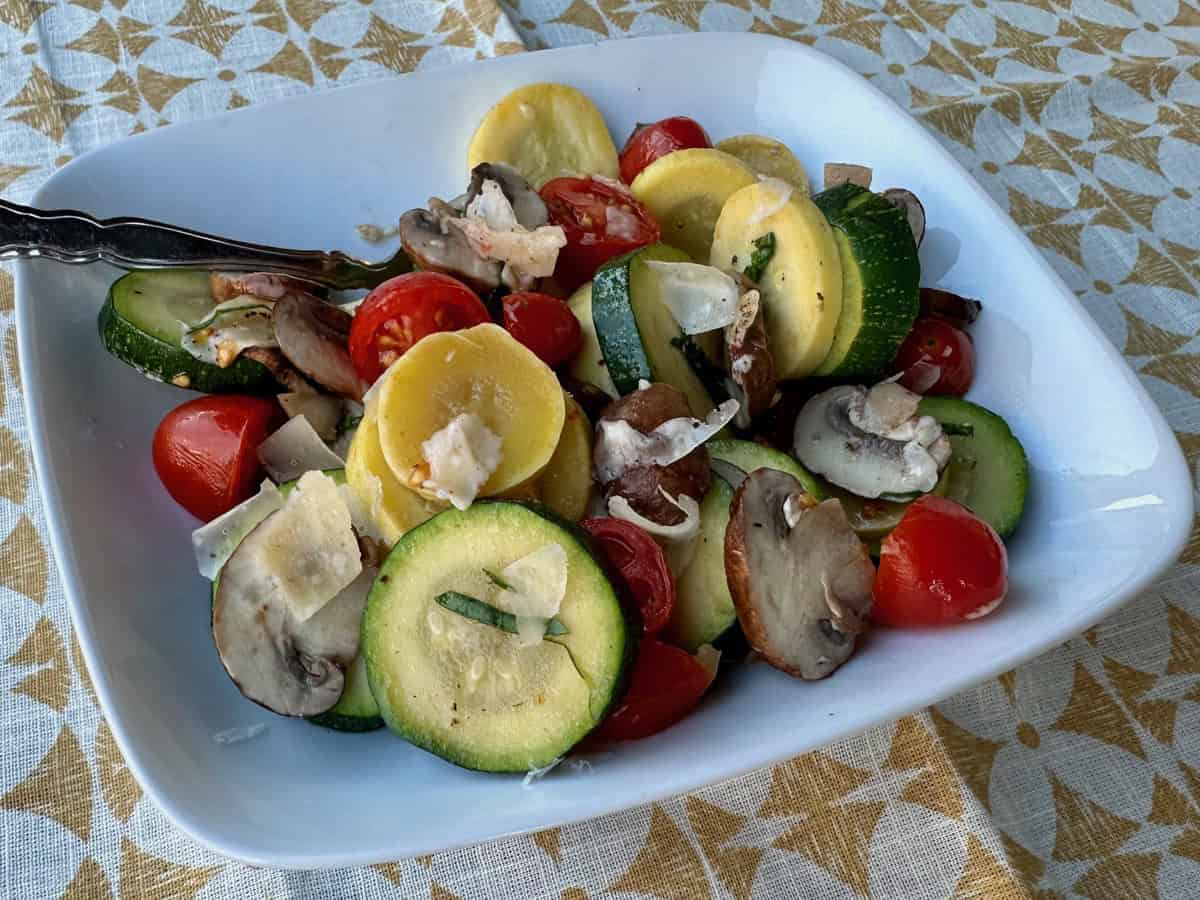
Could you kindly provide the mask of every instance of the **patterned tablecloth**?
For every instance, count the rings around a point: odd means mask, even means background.
[[[1133,898],[1200,896],[1200,540],[1160,584],[1100,626],[995,681],[860,737],[693,795],[581,824],[449,853],[355,870],[288,873],[254,869],[218,858],[179,834],[141,794],[99,713],[69,620],[33,479],[17,373],[12,273],[0,267],[0,824],[4,897],[147,898],[317,897],[526,898],[662,897]],[[277,97],[489,56],[647,33],[701,29],[764,31],[809,44],[850,64],[920,118],[1016,220],[1079,296],[1161,406],[1191,458],[1200,453],[1200,9],[1193,0],[520,0],[519,5],[470,0],[0,0],[0,193],[19,202],[74,155],[128,135]]]

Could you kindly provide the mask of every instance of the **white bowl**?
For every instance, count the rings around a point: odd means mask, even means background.
[[[592,817],[725,779],[903,715],[986,679],[1085,629],[1147,586],[1178,556],[1192,524],[1192,484],[1177,442],[1145,391],[1078,302],[1017,228],[927,132],[850,69],[800,44],[756,35],[705,34],[613,42],[517,56],[302,97],[155,131],[83,156],[50,178],[34,200],[41,208],[79,208],[101,216],[139,215],[258,242],[383,254],[356,239],[355,224],[392,222],[402,210],[463,189],[467,141],[484,112],[510,89],[534,81],[568,81],[596,100],[618,141],[638,122],[684,113],[702,121],[714,138],[757,131],[786,141],[817,179],[826,160],[872,165],[877,186],[906,186],[922,197],[931,226],[921,252],[925,281],[983,299],[986,310],[975,328],[979,375],[970,397],[1005,416],[1027,449],[1032,466],[1030,503],[1011,549],[1011,598],[997,613],[975,623],[942,630],[877,632],[831,679],[810,685],[758,664],[735,670],[688,719],[661,735],[597,756],[587,772],[563,767],[527,789],[519,778],[460,770],[385,733],[348,736],[272,715],[241,697],[218,663],[210,635],[207,584],[196,573],[188,536],[195,522],[162,491],[150,462],[150,436],[163,413],[192,395],[145,379],[107,355],[96,337],[96,315],[114,270],[30,263],[18,270],[17,309],[23,378],[34,451],[54,549],[83,651],[116,740],[145,791],[183,830],[218,852],[257,864],[301,868],[367,864]],[[215,733],[262,721],[269,730],[244,743],[218,744]]]

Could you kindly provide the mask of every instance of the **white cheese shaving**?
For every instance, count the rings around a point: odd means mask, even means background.
[[[255,563],[263,574],[264,582],[279,593],[297,621],[305,622],[352,583],[362,571],[360,550],[352,526],[351,516],[334,480],[321,472],[307,472],[301,477],[281,508],[262,522],[254,550]]]
[[[641,234],[640,228],[641,224],[639,218],[632,212],[621,206],[610,206],[606,211],[606,219],[605,232],[607,236],[628,241],[638,241]]]
[[[525,774],[522,783],[523,789],[530,789],[534,783],[544,777],[564,760],[562,757],[557,757],[544,767],[531,769]]]
[[[500,463],[502,439],[488,428],[478,416],[472,413],[465,413],[457,416],[422,444],[423,455],[430,468],[430,477],[423,482],[424,488],[435,493],[438,498],[448,501],[462,511],[469,507],[484,484]]]
[[[691,335],[722,329],[735,321],[739,296],[738,285],[731,276],[711,266],[687,262],[652,261],[646,263],[647,268],[656,275],[662,300],[684,333]]]
[[[747,225],[753,227],[782,210],[790,200],[794,189],[792,185],[782,179],[770,177],[762,180],[759,185],[774,193],[774,197],[767,200],[754,211],[747,219]]]
[[[727,400],[711,412],[704,421],[689,417],[680,417],[664,422],[647,434],[638,431],[623,420],[601,420],[597,426],[597,438],[594,453],[596,475],[601,484],[608,484],[630,468],[647,465],[669,465],[687,455],[725,427],[737,414],[740,404],[735,400]]]
[[[558,614],[566,592],[568,573],[566,550],[558,543],[549,543],[505,567],[500,574],[509,588],[499,590],[496,605],[517,617],[517,643],[525,647],[538,645],[544,637],[550,619]]]
[[[520,289],[530,287],[537,278],[546,277],[553,273],[559,250],[566,245],[565,233],[560,226],[542,225],[531,231],[520,225],[511,204],[498,184],[490,179],[485,179],[479,194],[466,209],[463,217],[443,217],[442,228],[455,227],[461,231],[474,251],[483,258],[505,262],[502,277],[507,286]]]
[[[659,490],[663,497],[683,512],[685,516],[684,520],[674,525],[663,525],[646,518],[635,511],[625,497],[616,494],[608,500],[608,511],[612,517],[631,522],[650,534],[664,549],[669,568],[674,576],[678,577],[692,560],[697,546],[701,525],[699,504],[693,498],[683,495],[674,498],[660,487]]]
[[[465,213],[467,217],[484,221],[489,228],[498,231],[512,231],[518,226],[516,214],[510,202],[497,182],[491,179],[484,179],[479,193],[466,208]]]
[[[246,294],[217,305],[207,316],[181,337],[181,347],[193,357],[222,368],[232,365],[243,350],[252,347],[278,347],[271,320],[272,304]]]
[[[248,533],[269,515],[284,506],[284,498],[276,486],[268,480],[264,480],[257,493],[192,533],[192,542],[200,575],[210,580],[214,580],[222,567]]]
[[[278,401],[289,418],[304,416],[323,441],[333,441],[337,435],[337,427],[343,416],[342,405],[340,399],[312,390],[282,393],[277,396]]]
[[[258,458],[270,476],[278,483],[294,480],[307,472],[342,468],[345,462],[325,444],[305,416],[301,415],[291,419],[258,446]]]

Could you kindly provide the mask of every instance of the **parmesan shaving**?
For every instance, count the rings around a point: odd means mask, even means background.
[[[770,177],[763,179],[760,183],[762,187],[769,188],[775,192],[775,199],[769,203],[760,206],[747,218],[747,225],[751,227],[759,224],[782,210],[790,200],[794,189],[792,185],[778,178]]]
[[[687,262],[652,261],[645,264],[657,277],[663,301],[684,333],[691,335],[722,329],[734,322],[737,312],[739,293],[738,285],[731,276],[711,266]]]
[[[472,413],[465,413],[457,416],[422,444],[422,451],[431,473],[423,483],[423,487],[462,511],[469,507],[486,481],[497,468],[501,460],[501,438],[489,429],[478,416]]]
[[[307,472],[342,468],[345,462],[326,445],[303,414],[291,419],[259,445],[257,453],[260,461],[270,476],[278,483],[294,480]]]
[[[603,484],[608,484],[630,468],[646,465],[669,465],[686,456],[718,432],[734,419],[740,406],[736,400],[727,400],[711,412],[704,421],[689,417],[680,417],[664,422],[647,434],[638,431],[623,420],[602,420],[598,423],[595,451],[595,469],[598,480]]]
[[[213,580],[245,536],[269,515],[284,506],[284,498],[275,485],[268,480],[264,480],[257,493],[192,533],[192,542],[199,572],[205,578]]]

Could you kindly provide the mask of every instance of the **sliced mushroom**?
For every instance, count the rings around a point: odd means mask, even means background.
[[[503,265],[500,261],[486,259],[477,253],[463,232],[455,228],[443,227],[444,218],[424,209],[412,209],[402,215],[399,224],[399,234],[404,249],[417,268],[443,273],[462,280],[479,293],[486,295],[500,285]]]
[[[731,382],[736,390],[731,392],[739,402],[739,411],[735,424],[743,428],[749,427],[752,420],[766,411],[775,397],[777,382],[773,361],[768,345],[764,319],[761,308],[759,291],[751,288],[739,296],[735,320],[725,329],[726,360]]]
[[[850,527],[838,500],[814,501],[791,475],[762,468],[748,475],[734,495],[725,536],[725,560],[727,580],[741,627],[750,645],[772,665],[792,675],[811,680],[828,676],[852,655],[858,635],[865,630],[875,569],[864,546]]]
[[[344,670],[358,654],[361,617],[375,572],[366,569],[346,589],[303,623],[292,614],[272,577],[259,566],[256,550],[265,533],[260,524],[243,540],[222,569],[212,608],[212,630],[218,653],[229,676],[247,698],[283,716],[312,716],[326,711],[336,704],[344,687]]]
[[[255,347],[249,347],[242,351],[241,355],[257,362],[269,370],[279,384],[291,392],[311,392],[313,388],[298,371],[277,348]]]
[[[266,272],[242,273],[211,271],[209,275],[210,293],[215,301],[224,302],[246,294],[264,300],[278,300],[291,291],[310,292],[316,289],[314,285],[289,276]]]
[[[932,491],[950,456],[951,447],[935,418],[916,414],[920,397],[897,384],[885,381],[869,390],[861,386],[838,386],[817,395],[807,402],[796,419],[793,452],[808,469],[856,495],[869,498]]]
[[[540,196],[517,170],[503,163],[481,163],[472,170],[470,186],[463,200],[464,210],[482,193],[484,180],[490,180],[496,183],[510,203],[518,223],[526,229],[533,230],[549,222],[548,210]]]
[[[708,452],[702,445],[668,465],[640,465],[627,468],[617,477],[603,484],[605,500],[622,495],[639,515],[663,525],[676,525],[683,521],[685,514],[663,494],[673,497],[688,496],[698,501],[703,498],[712,480]],[[664,422],[692,416],[685,394],[668,384],[653,383],[609,404],[601,417],[601,421],[624,422],[637,432],[648,434]],[[602,456],[605,452],[606,431],[599,430],[595,449]]]
[[[982,304],[979,300],[970,299],[949,291],[923,286],[920,290],[920,315],[941,317],[962,328],[975,322],[982,310]]]
[[[294,366],[314,381],[336,394],[359,401],[366,389],[351,363],[347,344],[352,316],[345,311],[305,293],[289,293],[274,304],[272,319],[275,336],[281,351]]]
[[[826,189],[830,188],[842,183],[850,182],[866,189],[870,189],[873,173],[871,168],[855,164],[839,163],[826,163],[824,167],[824,185]]]
[[[880,193],[883,198],[904,212],[913,235],[915,243],[919,247],[923,240],[926,229],[926,216],[924,208],[919,199],[914,193],[905,189],[897,188],[891,188]]]

